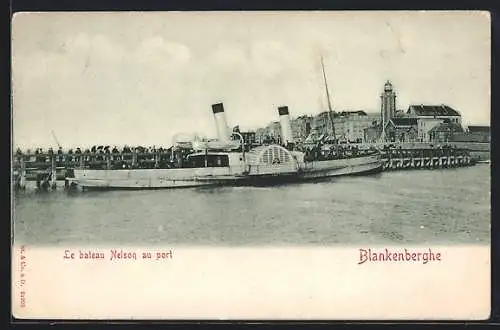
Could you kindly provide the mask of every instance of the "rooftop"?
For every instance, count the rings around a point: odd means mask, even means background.
[[[407,113],[411,113],[420,116],[461,116],[458,111],[446,105],[425,105],[410,105]]]
[[[368,114],[365,111],[361,110],[357,110],[355,111],[346,111],[338,112],[337,115],[340,116],[345,116],[356,115],[365,116]]]
[[[451,131],[456,132],[463,132],[463,129],[461,125],[456,123],[451,122],[449,123],[441,123],[438,125],[432,128],[429,132],[447,132]]]
[[[483,126],[469,125],[468,128],[469,132],[474,133],[490,133],[490,126]]]
[[[389,120],[396,126],[416,126],[417,124],[417,118],[405,117],[396,117]]]

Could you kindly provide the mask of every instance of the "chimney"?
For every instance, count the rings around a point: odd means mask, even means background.
[[[230,141],[230,138],[229,129],[227,125],[223,104],[222,103],[212,104],[212,110],[214,115],[216,126],[218,140],[221,142],[226,142]]]
[[[282,144],[286,145],[285,146],[289,143],[294,143],[293,138],[291,125],[289,112],[287,106],[280,106],[279,108],[278,106],[278,111],[280,120],[281,130],[281,138]]]

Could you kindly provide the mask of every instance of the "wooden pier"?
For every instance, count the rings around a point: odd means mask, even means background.
[[[16,154],[13,158],[13,178],[16,188],[25,189],[27,181],[36,181],[37,188],[44,189],[56,189],[58,181],[62,181],[66,178],[72,176],[72,169],[77,168],[106,169],[159,168],[170,168],[174,167],[176,162],[171,153],[165,150],[154,152],[138,152],[134,151],[127,153],[119,152],[121,153],[58,153]]]
[[[399,149],[390,149],[382,150],[383,168],[386,171],[402,170],[421,169],[442,169],[469,166],[473,165],[477,162],[470,156],[470,152],[466,149],[449,148],[443,149]]]

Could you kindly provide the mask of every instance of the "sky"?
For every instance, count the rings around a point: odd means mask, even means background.
[[[278,120],[277,106],[288,105],[292,117],[307,114],[313,115],[327,109],[320,59],[323,55],[334,111],[353,110],[380,111],[380,97],[385,81],[391,80],[397,93],[397,108],[406,110],[409,104],[446,104],[461,112],[463,124],[490,125],[490,16],[484,12],[377,12],[340,12],[185,12],[17,13],[12,22],[13,146],[24,148],[57,146],[56,138],[63,147],[102,145],[169,145],[177,133],[193,133],[215,138],[216,132],[211,105],[223,101],[229,128],[239,124],[242,129],[266,126],[269,122]]]

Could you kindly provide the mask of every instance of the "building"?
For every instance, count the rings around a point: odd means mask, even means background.
[[[334,114],[329,114],[328,110],[320,113],[313,118],[313,130],[318,133],[325,134],[332,134],[333,132],[332,123],[334,116]],[[338,127],[335,127],[335,135],[337,135],[336,128]]]
[[[260,128],[256,130],[255,135],[255,143],[259,144],[268,143],[279,143],[281,139],[281,130],[280,123],[277,121],[269,123],[265,128]]]
[[[379,114],[375,113],[368,113],[362,110],[357,110],[355,111],[344,111],[332,113],[330,117],[327,111],[321,113],[314,117],[307,117],[307,119],[303,119],[302,130],[297,135],[302,142],[309,136],[314,136],[317,138],[323,135],[332,135],[333,131],[332,126],[333,121],[335,136],[340,142],[362,142],[364,138],[364,129],[373,125],[379,118]],[[306,136],[302,134],[307,132]],[[299,132],[298,128],[296,131]]]
[[[418,132],[418,125],[417,118],[405,117],[396,117],[391,119],[390,119],[385,128],[386,140],[390,142],[412,142],[417,140]]]
[[[490,126],[475,126],[469,125],[471,126],[468,126],[467,132],[472,136],[476,137],[480,142],[491,142],[491,135]]]
[[[425,105],[410,105],[407,111],[407,117],[418,118],[418,141],[425,142],[429,142],[432,140],[430,132],[433,128],[443,123],[453,123],[461,125],[461,116],[458,111],[446,105]]]
[[[356,111],[343,111],[338,113],[334,118],[334,122],[336,131],[336,135],[340,141],[350,142],[354,143],[355,142],[361,143],[364,139],[364,130],[370,127],[376,123],[380,116],[376,113],[370,113],[360,110]]]
[[[466,131],[459,132],[455,132],[451,138],[452,142],[476,142],[491,143],[491,134],[489,126],[475,126],[469,125]]]
[[[449,142],[453,140],[453,136],[457,133],[463,133],[464,131],[461,125],[455,122],[447,121],[440,123],[429,130],[428,134],[429,136],[429,142],[433,142],[438,143],[438,142],[445,143]]]
[[[312,130],[314,123],[314,117],[312,116],[303,115],[298,117],[291,120],[292,132],[295,142],[302,142],[308,137]]]
[[[407,111],[407,115],[423,119],[429,118],[438,119],[448,119],[452,122],[456,123],[461,124],[461,114],[456,110],[444,104],[440,105],[410,105]]]

